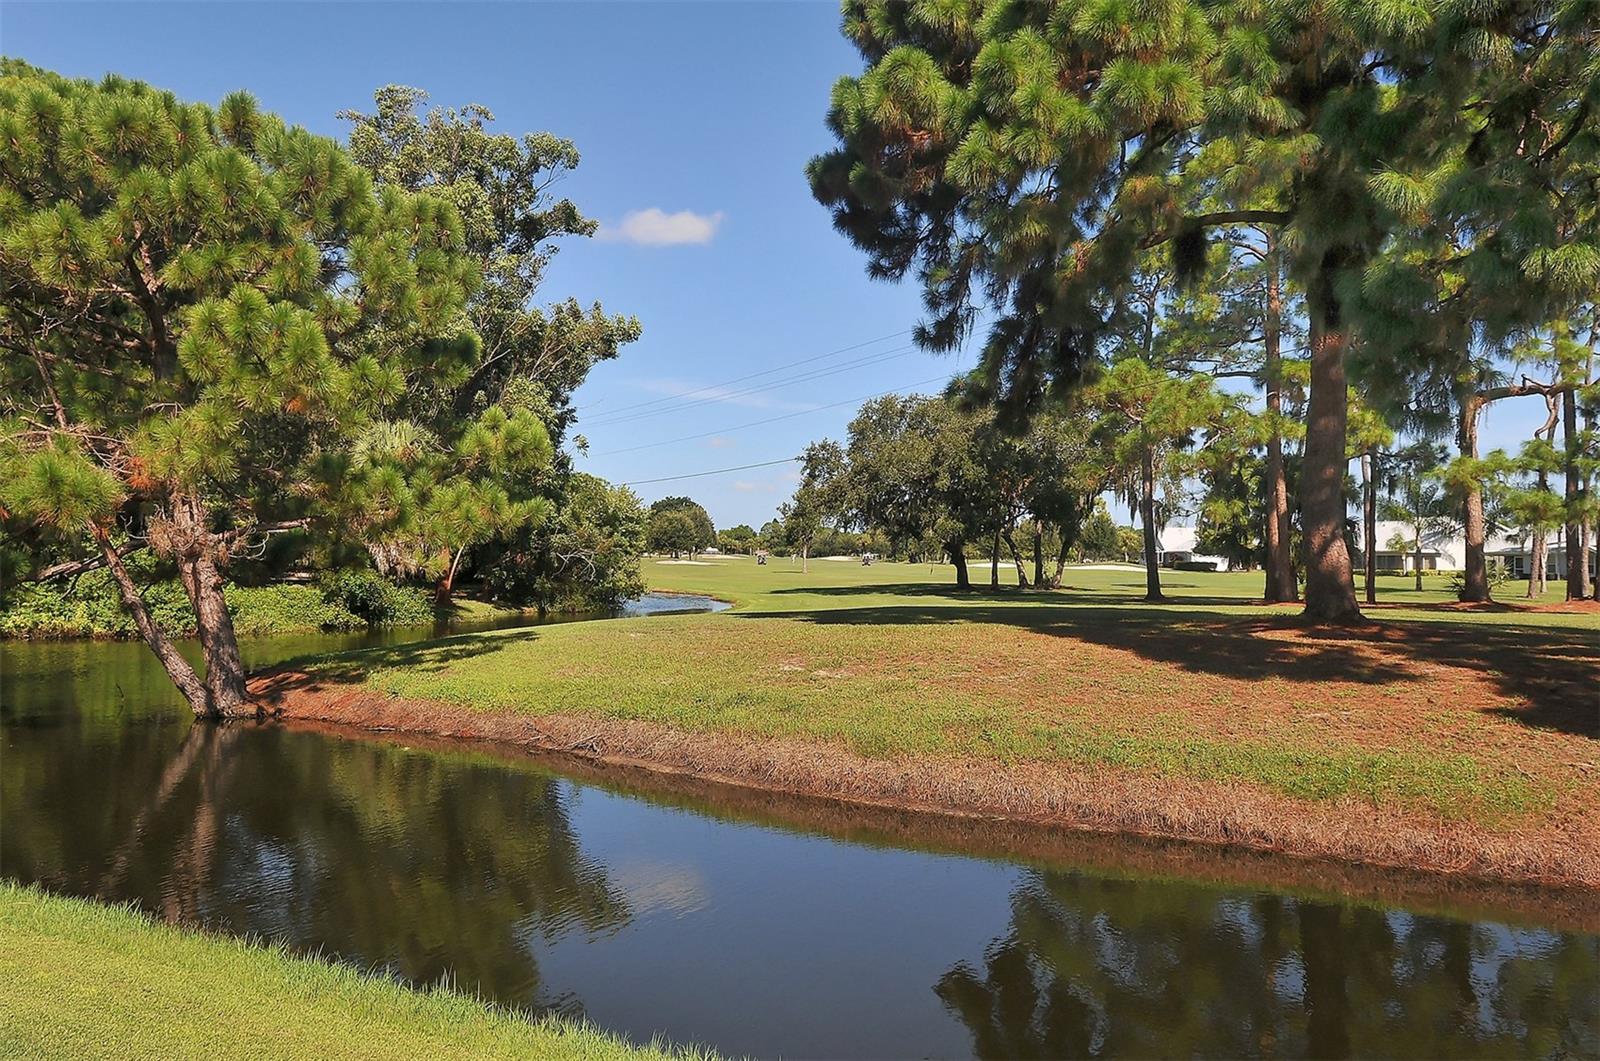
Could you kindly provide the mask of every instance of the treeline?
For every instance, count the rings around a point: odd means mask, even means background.
[[[573,143],[544,133],[516,137],[492,131],[487,109],[428,109],[418,89],[382,88],[372,113],[347,112],[349,146],[286,124],[240,92],[210,108],[113,75],[98,83],[69,80],[9,58],[0,66],[0,275],[0,561],[10,609],[22,594],[48,613],[47,595],[17,587],[98,573],[198,715],[249,715],[233,605],[239,583],[269,581],[289,568],[318,572],[329,586],[347,569],[426,589],[441,609],[465,579],[504,602],[548,607],[605,605],[637,593],[646,514],[632,492],[572,471],[562,447],[574,416],[570,398],[593,366],[639,336],[638,321],[574,302],[535,304],[544,269],[560,238],[592,235],[596,224],[548,189],[579,161]],[[174,631],[197,634],[205,665],[197,671],[171,643]],[[360,614],[332,591],[323,599],[340,614]],[[190,621],[171,613],[179,593]]]
[[[1348,530],[1349,461],[1379,454],[1392,431],[1449,438],[1458,454],[1441,473],[1467,538],[1464,600],[1490,598],[1485,554],[1491,492],[1517,496],[1514,518],[1530,529],[1564,527],[1569,597],[1589,595],[1584,552],[1595,522],[1597,294],[1600,278],[1600,7],[1589,0],[1370,0],[1347,4],[1170,2],[1113,7],[1076,1],[958,5],[851,0],[842,26],[867,68],[836,83],[827,117],[837,147],[810,163],[812,191],[882,279],[918,278],[929,314],[917,337],[928,350],[953,350],[981,327],[981,364],[960,386],[965,401],[994,408],[1014,432],[1049,409],[1068,417],[1081,389],[1107,379],[1131,399],[1124,414],[1140,419],[1138,504],[1146,523],[1165,454],[1228,433],[1229,393],[1210,384],[1232,376],[1255,383],[1264,510],[1259,517],[1271,601],[1295,599],[1299,564],[1310,619],[1340,622],[1358,617]],[[1478,428],[1487,405],[1536,396],[1550,402],[1556,422],[1522,453],[1480,454]]]

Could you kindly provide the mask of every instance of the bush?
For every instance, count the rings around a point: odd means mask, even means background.
[[[371,571],[349,571],[330,574],[320,586],[281,584],[258,587],[228,584],[226,595],[236,630],[240,636],[257,636],[305,630],[358,630],[370,626],[420,625],[433,621],[431,598],[423,589],[396,585]],[[69,582],[19,584],[0,600],[0,637],[42,639],[89,638],[133,639],[138,633],[108,572],[97,569]],[[180,584],[174,579],[157,577],[164,573],[149,556],[139,554],[128,561],[157,625],[173,637],[192,637],[196,634],[194,613]]]
[[[107,571],[93,571],[70,583],[23,584],[7,595],[0,613],[0,637],[48,639],[69,638],[133,638],[138,634]],[[308,629],[347,630],[363,628],[364,620],[310,586],[278,585],[263,587],[227,586],[226,594],[237,632],[244,637]],[[142,591],[155,623],[172,637],[192,637],[196,634],[193,610],[179,583],[169,579],[146,584]]]
[[[326,575],[322,582],[322,597],[332,605],[345,610],[371,626],[401,626],[426,624],[434,619],[432,601],[426,591],[416,587],[400,586],[370,570],[343,570]]]

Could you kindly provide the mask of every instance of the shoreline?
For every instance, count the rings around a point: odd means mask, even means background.
[[[302,671],[278,668],[251,677],[251,696],[274,718],[371,732],[484,742],[519,753],[558,754],[565,760],[744,790],[776,798],[819,800],[862,810],[1078,835],[1119,836],[1283,856],[1303,864],[1327,863],[1497,888],[1600,892],[1600,851],[1583,836],[1558,829],[1492,831],[1468,822],[1421,816],[1348,798],[1321,803],[1280,795],[1246,783],[1226,783],[1023,762],[999,769],[991,762],[955,757],[876,761],[825,743],[680,730],[648,722],[574,716],[489,713],[442,702],[396,698],[355,685],[318,680]]]

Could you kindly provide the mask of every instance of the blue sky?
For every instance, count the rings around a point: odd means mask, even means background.
[[[374,88],[395,82],[425,88],[440,105],[485,104],[508,133],[547,130],[575,141],[584,158],[559,191],[604,225],[604,239],[566,241],[549,273],[544,293],[552,301],[570,296],[640,317],[645,334],[616,361],[599,367],[579,394],[580,424],[591,452],[577,467],[623,483],[788,458],[819,436],[841,437],[858,399],[892,390],[936,390],[968,357],[934,356],[910,349],[905,334],[919,318],[917,290],[868,280],[862,260],[809,195],[803,165],[830,143],[823,121],[832,81],[860,69],[859,57],[840,35],[833,2],[779,3],[265,4],[31,3],[8,0],[0,8],[0,51],[76,77],[116,71],[170,89],[185,98],[215,102],[232,89],[247,88],[268,108],[317,132],[343,137],[342,108],[369,109]],[[766,521],[794,487],[792,464],[634,487],[645,500],[684,492],[704,502],[718,526]],[[1516,446],[1542,414],[1542,401],[1489,411],[1484,445]],[[853,348],[788,370],[778,366]],[[722,389],[706,388],[758,373],[766,373]]]

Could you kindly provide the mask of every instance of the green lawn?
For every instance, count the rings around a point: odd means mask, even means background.
[[[1507,609],[1464,613],[1445,606],[1443,586],[1420,594],[1388,586],[1373,629],[1318,631],[1299,626],[1295,608],[1250,604],[1259,587],[1255,575],[1167,572],[1168,605],[1141,604],[1142,572],[1070,568],[1062,591],[955,593],[947,567],[812,560],[809,573],[782,557],[764,566],[731,556],[693,564],[646,561],[646,580],[655,589],[709,594],[737,602],[732,612],[510,630],[326,659],[312,668],[321,676],[360,682],[390,696],[463,705],[480,712],[643,721],[736,739],[787,738],[840,747],[871,759],[900,760],[945,756],[1150,773],[1210,783],[1242,782],[1312,801],[1353,798],[1501,828],[1579,816],[1587,829],[1593,814],[1580,797],[1600,756],[1587,705],[1597,673],[1595,646],[1600,614]]]
[[[643,563],[646,580],[651,589],[709,594],[766,609],[791,611],[826,605],[826,600],[807,591],[820,590],[831,596],[840,587],[879,590],[881,603],[891,601],[903,587],[932,587],[953,585],[953,569],[948,566],[877,562],[865,568],[858,561],[813,559],[804,573],[799,558],[772,558],[763,566],[746,557],[712,556],[690,565],[647,558]],[[1528,604],[1555,605],[1564,601],[1564,585],[1552,582],[1535,602],[1526,600],[1527,582],[1506,581],[1494,590],[1502,609],[1483,611],[1439,607],[1454,605],[1450,574],[1424,575],[1422,591],[1416,590],[1414,576],[1378,576],[1376,608],[1366,606],[1374,619],[1440,619],[1497,625],[1562,626],[1600,630],[1600,611],[1578,614],[1535,611]],[[1257,614],[1265,577],[1259,572],[1196,572],[1162,569],[1163,592],[1174,599],[1170,604],[1152,606],[1184,610],[1202,601],[1212,608],[1237,614]],[[1145,593],[1144,569],[1131,565],[1068,566],[1060,593],[1043,595],[1049,602],[1140,603]],[[982,561],[971,564],[971,577],[980,596],[972,599],[981,605],[994,602],[981,596],[989,589],[989,565]],[[1018,584],[1014,565],[1005,562],[1000,571],[1002,586],[1013,591]],[[1000,598],[1020,604],[1036,603],[1040,594]],[[1364,599],[1364,581],[1357,575],[1357,599]]]
[[[707,1055],[654,1048],[638,1049],[585,1026],[524,1017],[447,990],[420,991],[340,965],[294,957],[279,948],[175,929],[125,909],[54,896],[0,881],[0,1055],[13,1058],[305,1058],[320,1061],[339,1058],[505,1057],[610,1061],[703,1057]]]

